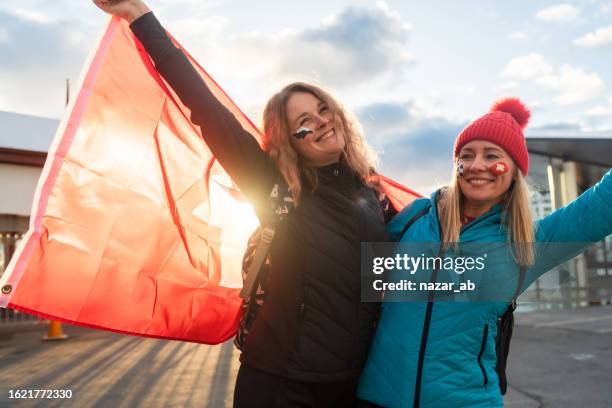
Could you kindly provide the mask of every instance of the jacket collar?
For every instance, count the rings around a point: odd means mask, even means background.
[[[501,223],[506,213],[504,203],[498,203],[485,213],[481,215],[471,222],[461,228],[461,233],[476,226],[481,227],[486,225],[497,224]],[[440,224],[436,204],[439,197],[441,189],[438,189],[431,194],[430,201],[437,223]]]
[[[354,185],[357,178],[353,171],[346,162],[342,158],[339,162],[317,168],[317,175],[320,183],[330,185],[348,187]]]

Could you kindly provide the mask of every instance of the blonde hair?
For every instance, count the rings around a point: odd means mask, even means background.
[[[533,221],[529,205],[529,190],[525,179],[521,172],[516,167],[512,185],[505,194],[503,201],[505,205],[505,216],[501,219],[507,230],[507,242],[514,248],[513,253],[514,259],[519,265],[527,267],[534,264],[534,238]],[[445,247],[457,246],[460,240],[461,218],[463,207],[464,197],[459,184],[457,172],[455,168],[451,185],[443,189],[440,194],[439,205],[439,216],[442,229],[442,241]]]
[[[376,187],[378,179],[372,176],[375,160],[375,155],[363,139],[361,130],[355,118],[348,112],[327,92],[316,86],[301,82],[295,82],[286,86],[279,92],[270,98],[264,110],[263,117],[263,147],[272,159],[291,190],[294,201],[297,206],[303,188],[302,183],[302,176],[308,181],[314,191],[317,185],[317,176],[316,169],[310,165],[295,151],[290,142],[291,133],[287,119],[287,102],[292,94],[299,92],[309,93],[326,104],[337,119],[337,124],[344,130],[345,140],[345,146],[342,156],[354,173],[368,185]]]

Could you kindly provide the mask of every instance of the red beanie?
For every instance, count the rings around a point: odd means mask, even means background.
[[[522,102],[517,98],[505,98],[497,101],[492,107],[488,113],[470,123],[459,135],[455,141],[454,154],[455,158],[463,146],[467,143],[474,140],[485,140],[496,144],[503,148],[512,158],[525,177],[528,173],[529,161],[528,152],[523,132],[530,118],[530,112]]]

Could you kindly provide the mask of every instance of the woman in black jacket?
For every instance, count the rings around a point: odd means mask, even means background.
[[[360,242],[384,240],[385,221],[393,215],[387,200],[380,200],[371,177],[372,163],[359,131],[339,104],[323,89],[304,83],[290,84],[269,100],[263,117],[264,145],[263,150],[257,141],[213,95],[183,53],[175,47],[157,20],[141,0],[104,1],[94,0],[95,4],[106,12],[125,18],[155,64],[157,70],[191,111],[191,122],[201,128],[203,137],[213,154],[254,206],[260,219],[267,217],[269,195],[276,180],[281,176],[290,188],[295,208],[278,226],[270,250],[267,298],[252,326],[243,349],[234,397],[235,407],[262,407],[285,406],[332,407],[353,406],[355,399],[355,390],[373,331],[379,304],[360,302]]]

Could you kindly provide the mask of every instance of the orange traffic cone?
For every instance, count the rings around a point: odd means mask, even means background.
[[[43,341],[64,340],[68,338],[68,336],[62,332],[62,327],[61,322],[52,320],[49,321],[49,322],[47,335],[42,338]]]

